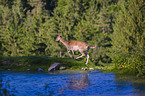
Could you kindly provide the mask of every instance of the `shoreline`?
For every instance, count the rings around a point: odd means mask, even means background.
[[[87,64],[87,65],[80,61],[77,61],[70,58],[60,58],[54,57],[38,56],[27,56],[17,57],[1,56],[0,63],[0,71],[1,69],[5,70],[9,70],[24,71],[41,71],[48,72],[48,68],[53,64],[56,63],[60,63],[60,67],[64,67],[67,68],[63,70],[82,70],[83,67],[83,70],[93,70],[97,69],[95,65],[89,64]]]

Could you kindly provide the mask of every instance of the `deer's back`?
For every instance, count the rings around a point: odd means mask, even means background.
[[[70,40],[69,42],[68,40],[68,45],[70,46],[68,46],[70,50],[73,50],[78,51],[76,50],[83,51],[87,51],[89,45],[84,42],[75,40]]]

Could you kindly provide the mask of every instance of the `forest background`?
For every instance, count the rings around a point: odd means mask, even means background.
[[[122,70],[139,75],[145,75],[145,13],[145,0],[1,0],[0,3],[0,56],[31,56],[35,55],[39,56],[58,57],[68,57],[67,50],[63,44],[59,42],[55,42],[56,37],[60,33],[65,40],[77,40],[86,42],[88,44],[97,47],[94,49],[89,51],[90,57],[90,63],[96,65],[103,66],[107,66],[113,64],[117,70]],[[81,53],[75,52],[76,55],[80,55]],[[85,56],[82,61],[86,60]]]

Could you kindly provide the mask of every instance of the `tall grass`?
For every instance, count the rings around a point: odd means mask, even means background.
[[[119,71],[126,74],[134,74],[138,76],[144,76],[145,74],[145,55],[144,48],[137,48],[136,51],[133,51],[129,54],[127,54],[121,53],[117,55],[119,56],[115,57],[119,59],[115,59],[113,62],[115,65],[115,69],[119,69],[117,70]]]

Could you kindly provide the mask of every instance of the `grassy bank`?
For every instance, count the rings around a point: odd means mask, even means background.
[[[112,65],[103,67],[103,69],[99,71],[102,72],[113,72],[118,74],[127,75],[139,77],[144,77],[145,79],[145,74],[144,67],[140,66],[139,67],[137,66],[136,68],[135,64],[130,64],[128,67],[128,63],[126,68],[126,65],[123,65],[123,68],[121,64],[120,63],[121,68],[115,65],[120,65],[118,64],[110,64]]]
[[[61,63],[62,68],[63,67],[66,67],[66,69],[71,70],[81,70],[83,68],[88,68],[86,69],[92,68],[96,69],[101,68],[100,72],[113,72],[121,74],[132,75],[134,75],[144,77],[144,74],[141,74],[140,76],[139,72],[135,71],[135,69],[140,67],[132,67],[135,68],[134,70],[130,68],[133,68],[131,67],[123,67],[119,68],[115,65],[117,64],[111,64],[107,66],[107,65],[103,67],[99,66],[99,67],[92,64],[87,64],[86,66],[85,62],[80,61],[71,59],[72,58],[59,58],[55,57],[39,56],[32,56],[12,57],[4,56],[0,56],[0,69],[8,70],[25,71],[29,70],[32,71],[38,71],[38,68],[40,68],[44,70],[46,73],[48,70],[48,69],[52,64],[57,63]],[[121,63],[120,66],[122,66]],[[134,65],[132,64],[131,64],[132,66]]]
[[[79,70],[83,67],[86,68],[84,67],[91,68],[89,67],[94,68],[94,65],[89,64],[87,65],[83,62],[71,59],[72,58],[58,58],[54,57],[38,56],[31,56],[15,57],[9,57],[1,56],[0,59],[0,69],[9,70],[18,70],[25,71],[30,69],[32,71],[37,71],[39,67],[40,68],[44,70],[44,71],[48,71],[48,68],[54,63],[61,63],[61,66],[66,67],[66,69]]]

